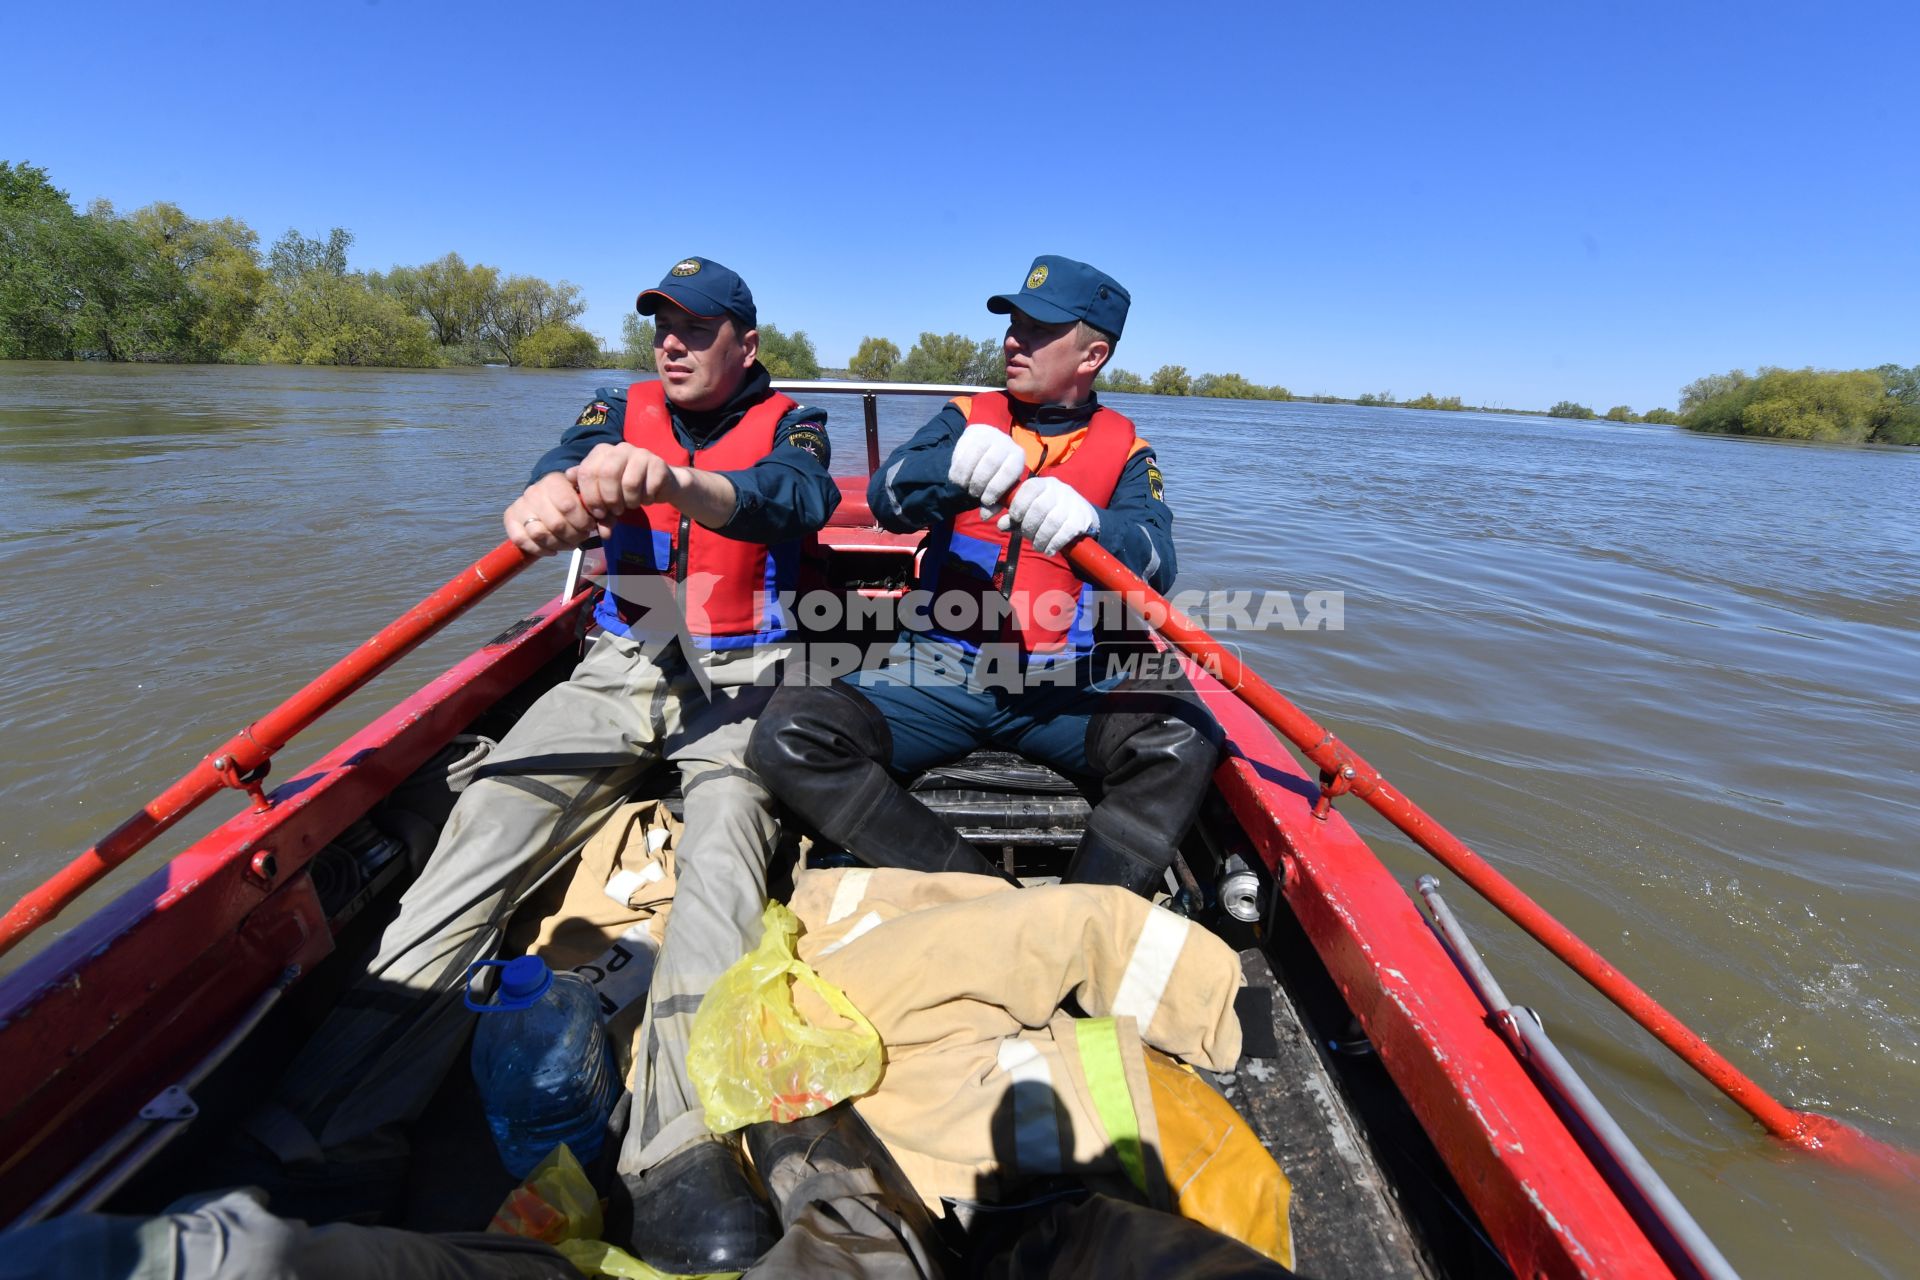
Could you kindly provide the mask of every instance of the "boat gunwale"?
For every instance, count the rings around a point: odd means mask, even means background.
[[[1319,786],[1256,712],[1206,671],[1189,667],[1200,695],[1227,735],[1230,753],[1214,777],[1216,785],[1436,1150],[1510,1266],[1521,1276],[1670,1276],[1672,1269],[1523,1064],[1494,1029],[1484,1006],[1426,924],[1407,892],[1337,810],[1313,817]]]

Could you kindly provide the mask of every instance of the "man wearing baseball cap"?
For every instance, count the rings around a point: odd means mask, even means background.
[[[826,686],[791,686],[777,693],[753,735],[748,761],[771,789],[818,833],[870,865],[1000,874],[996,867],[901,785],[923,771],[992,744],[1037,759],[1101,794],[1067,872],[1071,881],[1118,884],[1148,895],[1159,885],[1201,802],[1218,759],[1217,730],[1182,679],[1107,675],[1095,661],[1095,649],[1122,641],[1062,552],[1078,537],[1092,537],[1158,590],[1169,590],[1176,570],[1171,522],[1154,453],[1125,417],[1099,404],[1092,386],[1122,333],[1131,298],[1114,278],[1080,261],[1045,254],[1035,259],[1019,290],[990,297],[988,311],[1008,316],[1006,390],[958,397],[885,461],[869,482],[869,503],[882,525],[897,532],[924,529],[918,585],[931,607],[907,623],[887,666],[852,673]]]
[[[386,1149],[404,1162],[406,1126],[418,1118],[472,1027],[458,994],[470,963],[495,954],[506,917],[532,887],[577,850],[650,769],[676,765],[685,802],[674,909],[650,987],[631,1123],[619,1166],[630,1193],[634,1248],[660,1269],[684,1273],[742,1270],[778,1237],[777,1223],[752,1192],[734,1146],[709,1134],[686,1071],[687,1040],[693,1013],[711,982],[759,939],[768,859],[779,834],[772,798],[743,766],[748,736],[793,648],[777,593],[794,589],[801,541],[823,526],[840,499],[830,472],[824,415],[773,391],[758,352],[754,297],[738,274],[706,257],[685,257],[636,300],[639,313],[654,317],[657,379],[599,391],[503,514],[507,537],[529,553],[550,555],[603,535],[609,576],[595,615],[601,629],[569,679],[541,696],[478,767],[368,968],[368,998],[343,1000],[282,1085],[278,1123],[298,1125],[305,1151]]]

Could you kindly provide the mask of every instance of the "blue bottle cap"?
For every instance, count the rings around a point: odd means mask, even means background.
[[[538,1001],[553,984],[553,973],[542,958],[535,956],[523,956],[507,962],[488,960],[476,961],[467,970],[464,1002],[469,1009],[482,1013],[524,1009]],[[475,1000],[471,985],[474,975],[487,966],[502,969],[496,1002],[483,1004]]]
[[[499,990],[499,1004],[505,1007],[524,1008],[538,1000],[552,985],[553,973],[543,959],[537,956],[522,956],[506,964],[503,968]]]

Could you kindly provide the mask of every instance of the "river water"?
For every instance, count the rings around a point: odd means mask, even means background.
[[[1462,413],[1116,396],[1160,454],[1178,524],[1182,588],[1344,592],[1344,627],[1237,635],[1255,666],[1784,1101],[1839,1116],[1881,1137],[1920,1145],[1920,744],[1920,453],[1697,437],[1677,430]],[[0,365],[0,898],[16,898],[220,741],[499,540],[498,512],[607,374],[486,370],[425,372],[12,364]],[[1745,1275],[1893,1276],[1920,1273],[1920,1204],[1786,1152],[1516,930],[1457,885],[1450,897],[1515,1001],[1529,1004]],[[295,744],[281,778],[559,587],[555,564],[537,566]],[[856,400],[825,397],[840,471],[864,470]],[[1408,884],[1428,865],[1369,815],[1360,827]],[[931,412],[925,401],[883,409],[883,441],[899,440]],[[133,864],[150,870],[185,842],[175,837]],[[237,810],[224,796],[188,835]]]

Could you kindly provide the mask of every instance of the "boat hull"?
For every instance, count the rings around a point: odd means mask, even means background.
[[[0,1222],[13,1219],[206,1054],[291,965],[309,969],[331,949],[330,933],[306,866],[315,854],[488,708],[575,646],[585,594],[545,606],[374,720],[308,770],[274,790],[269,810],[238,814],[0,982]],[[1195,684],[1228,735],[1230,752],[1214,784],[1407,1102],[1501,1254],[1516,1272],[1530,1276],[1664,1275],[1668,1267],[1518,1060],[1491,1029],[1484,1010],[1398,884],[1339,813],[1314,817],[1318,786],[1257,716],[1230,691],[1199,673]],[[848,549],[882,552],[877,530],[829,530]]]

